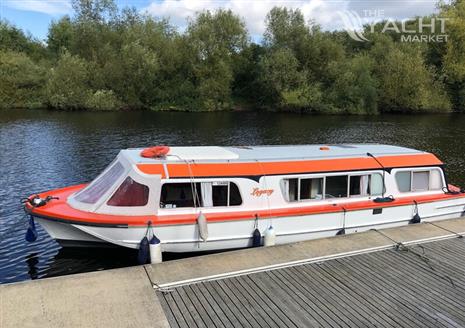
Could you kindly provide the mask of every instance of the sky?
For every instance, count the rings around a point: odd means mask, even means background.
[[[437,1],[425,0],[310,0],[303,1],[299,0],[284,1],[280,0],[269,1],[265,0],[204,0],[200,1],[190,0],[116,0],[117,5],[121,8],[127,6],[136,8],[141,12],[145,12],[157,18],[167,18],[182,31],[186,25],[186,19],[195,16],[195,13],[204,10],[214,10],[220,8],[230,9],[235,13],[242,17],[251,35],[253,40],[259,40],[265,28],[265,17],[268,11],[275,6],[294,8],[300,8],[307,20],[312,20],[320,24],[323,29],[328,30],[342,29],[347,23],[343,18],[352,17],[350,25],[357,26],[374,21],[384,19],[404,19],[431,14],[437,11],[436,6]],[[58,19],[64,15],[72,15],[71,0],[0,0],[0,18],[6,20],[31,34],[40,40],[45,40],[50,22]]]

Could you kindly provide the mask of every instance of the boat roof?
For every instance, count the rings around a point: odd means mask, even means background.
[[[285,161],[352,158],[367,157],[367,152],[376,157],[419,154],[426,154],[426,152],[399,146],[376,144],[319,144],[317,145],[288,145],[266,146],[200,146],[178,147],[171,147],[167,156],[163,158],[146,158],[139,156],[143,148],[130,149],[122,150],[122,155],[135,164],[164,163],[171,163],[191,161],[198,162],[242,162],[265,161]]]

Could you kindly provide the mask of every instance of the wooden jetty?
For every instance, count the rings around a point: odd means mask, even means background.
[[[0,327],[231,327],[465,327],[465,238],[465,218],[354,234],[273,247],[249,249],[166,262],[159,264],[89,273],[4,285],[0,285]]]

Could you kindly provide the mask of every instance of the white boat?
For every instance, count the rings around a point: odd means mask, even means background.
[[[433,154],[397,146],[370,144],[343,144],[335,145],[254,146],[248,147],[178,147],[149,149],[148,158],[141,155],[142,149],[121,150],[116,159],[91,183],[54,190],[31,196],[26,204],[26,209],[52,237],[65,246],[112,244],[137,249],[141,240],[147,233],[148,227],[160,239],[162,252],[182,252],[205,251],[250,247],[253,243],[253,233],[257,228],[263,238],[267,230],[272,230],[275,243],[282,244],[372,229],[398,226],[425,221],[433,221],[461,217],[465,211],[465,193],[447,183],[442,162]]]

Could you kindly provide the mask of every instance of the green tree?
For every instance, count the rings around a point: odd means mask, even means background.
[[[440,16],[448,18],[446,22],[445,28],[448,35],[448,40],[446,46],[446,50],[443,59],[443,68],[445,76],[454,104],[456,110],[465,112],[465,1],[461,0],[457,0],[452,2],[449,6],[444,6]]]
[[[85,109],[87,100],[93,93],[90,87],[90,75],[88,69],[88,65],[84,59],[72,55],[65,51],[60,57],[55,67],[51,69],[46,86],[46,94],[48,103],[52,108],[68,110]]]
[[[28,55],[31,59],[36,61],[47,57],[47,50],[43,44],[39,41],[35,39],[30,35],[27,35],[22,31],[13,25],[12,25],[6,21],[0,19],[0,51],[7,51],[9,50],[17,52],[23,52]]]
[[[380,86],[379,94],[380,102],[380,106],[383,111],[408,112],[421,112],[430,111],[435,112],[448,111],[452,108],[443,86],[439,81],[435,80],[435,75],[433,69],[425,64],[423,54],[420,48],[413,45],[408,45],[396,44],[386,36],[379,35],[374,46],[371,50],[371,55],[377,64],[376,65],[374,71]]]
[[[201,13],[197,15],[195,20],[191,21],[187,29],[186,38],[192,56],[190,60],[194,84],[198,91],[198,96],[199,106],[207,110],[220,110],[231,106],[231,94],[233,74],[233,57],[237,56],[247,44],[247,33],[243,21],[229,10],[219,10],[214,13],[207,11]]]
[[[69,16],[65,16],[57,21],[52,21],[48,31],[47,41],[48,49],[55,57],[59,56],[61,52],[72,49],[73,36],[75,35],[73,24]]]
[[[0,51],[0,108],[31,108],[44,107],[43,86],[45,79],[45,73],[44,69],[33,62],[26,54],[12,51]]]
[[[291,50],[286,48],[278,48],[265,56],[260,64],[262,68],[263,101],[270,106],[276,105],[281,108],[301,111],[306,110],[319,110],[322,96],[319,85],[308,83],[307,76],[307,72],[300,70],[298,61]]]
[[[378,114],[378,95],[377,82],[373,75],[374,62],[368,55],[360,54],[352,58],[342,61],[332,62],[329,68],[328,74],[332,79],[332,85],[328,88],[327,95],[327,100],[333,107],[335,111],[343,112],[353,114]]]

